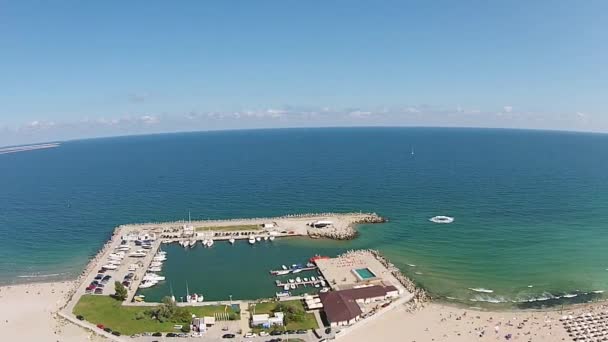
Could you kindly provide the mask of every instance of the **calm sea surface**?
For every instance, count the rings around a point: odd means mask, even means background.
[[[203,292],[208,299],[245,298],[272,295],[276,290],[267,271],[283,264],[301,262],[316,253],[333,255],[352,248],[379,248],[406,273],[441,298],[466,302],[516,302],[519,306],[549,304],[557,300],[525,301],[565,296],[568,301],[586,301],[602,295],[591,292],[608,290],[608,135],[505,130],[410,128],[357,128],[349,129],[292,129],[176,134],[89,140],[69,142],[58,148],[0,156],[0,284],[74,277],[98,250],[116,225],[134,222],[186,219],[189,209],[195,219],[253,217],[325,211],[373,211],[391,219],[387,224],[362,226],[360,239],[350,241],[284,240],[258,246],[217,244],[211,249],[197,248],[186,252],[176,245],[167,247],[170,256],[164,271],[170,281],[148,291],[151,297],[169,294],[171,287],[177,295],[183,295],[187,281],[191,292]],[[433,224],[427,219],[436,215],[454,216],[453,224]]]

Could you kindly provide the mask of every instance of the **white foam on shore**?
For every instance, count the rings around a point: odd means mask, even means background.
[[[417,267],[416,266],[415,264],[407,264],[407,266],[413,267]]]
[[[499,303],[505,303],[509,301],[504,297],[499,296],[479,295],[478,295],[474,297],[469,299],[469,301],[476,302]]]
[[[486,293],[493,293],[494,291],[489,289],[481,288],[467,288],[470,290],[475,292]]]
[[[562,298],[573,298],[578,296],[578,294],[565,294],[567,295],[563,295]]]
[[[596,291],[592,291],[592,293],[599,294],[604,293],[604,290],[594,290]]]
[[[42,274],[24,275],[20,275],[16,277],[20,278],[40,278],[57,277],[62,275],[66,273],[56,273],[52,274]]]

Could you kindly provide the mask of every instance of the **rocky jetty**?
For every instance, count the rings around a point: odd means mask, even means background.
[[[335,215],[339,215],[350,218],[349,224],[343,225],[334,224],[321,228],[316,228],[312,226],[307,230],[308,234],[311,238],[325,238],[337,240],[350,240],[357,237],[358,233],[355,227],[359,224],[374,224],[387,222],[386,218],[382,217],[375,213],[350,213],[346,214],[332,214]]]
[[[401,271],[378,251],[369,249],[368,252],[375,256],[375,258],[381,262],[393,275],[405,288],[408,291],[414,295],[413,299],[406,304],[409,310],[417,310],[423,308],[424,304],[430,301],[431,297],[423,288],[417,287],[415,283],[404,275]]]

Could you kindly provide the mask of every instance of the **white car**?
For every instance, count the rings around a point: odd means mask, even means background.
[[[260,337],[264,337],[269,335],[269,333],[265,331],[261,331],[259,334]]]
[[[249,332],[243,336],[246,338],[252,338],[258,336],[255,333]]]

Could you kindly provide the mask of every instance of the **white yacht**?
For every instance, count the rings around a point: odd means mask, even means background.
[[[115,270],[119,267],[117,265],[111,264],[105,264],[107,265],[103,265],[102,268],[108,270]]]
[[[304,277],[303,280],[304,282],[308,282],[308,278],[306,277]]]
[[[265,242],[266,241],[268,240],[268,236],[264,236],[263,238]]]
[[[283,270],[288,270],[287,266],[283,265],[281,266]]]
[[[148,270],[150,272],[161,272],[162,270],[162,268],[160,267],[149,267]]]
[[[289,291],[290,285],[289,284],[285,284],[283,287],[283,289],[287,291],[288,289]]]
[[[133,252],[129,253],[129,257],[144,257],[148,254],[147,253],[140,251],[135,251],[137,252]]]
[[[329,291],[330,289],[328,287],[324,287],[319,291],[322,293],[330,292]]]
[[[317,279],[313,276],[310,277],[311,281],[316,281]]]
[[[290,284],[290,288],[293,289],[297,288],[296,287],[295,284]]]
[[[153,261],[150,265],[150,267],[161,267],[163,265],[162,262],[157,261]]]
[[[256,237],[256,241],[261,241],[261,237],[257,236],[259,237]]]
[[[295,281],[299,283],[300,281],[301,283],[301,278],[300,277],[296,277]]]
[[[209,239],[207,243],[207,245],[208,247],[212,247],[214,243],[213,239]]]
[[[269,238],[270,241],[272,241],[276,238],[275,237],[271,235]]]
[[[289,283],[294,283],[294,279],[288,279]]]
[[[234,244],[235,243],[235,239],[234,238],[230,238],[229,241],[230,244]]]
[[[165,277],[154,273],[146,273],[143,278],[144,281],[160,281],[165,280]]]
[[[248,241],[249,243],[253,245],[254,243],[255,245],[256,239],[252,236],[251,236]]]
[[[159,281],[145,280],[140,284],[139,288],[149,288],[157,284],[158,282]]]

